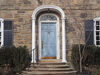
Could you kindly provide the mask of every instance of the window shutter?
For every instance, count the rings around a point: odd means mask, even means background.
[[[12,21],[9,21],[5,20],[4,23],[4,46],[12,46],[13,44],[13,26],[11,25],[13,25]]]
[[[94,21],[92,20],[86,20],[85,23],[85,41],[86,45],[94,45]]]

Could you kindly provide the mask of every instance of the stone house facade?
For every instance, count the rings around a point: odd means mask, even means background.
[[[99,29],[100,21],[100,1],[98,0],[86,0],[88,1],[82,0],[0,0],[0,16],[1,36],[1,46],[9,45],[22,46],[27,46],[29,50],[32,55],[32,62],[36,62],[36,50],[34,50],[37,46],[38,48],[38,55],[39,60],[47,58],[45,59],[62,59],[62,62],[65,62],[70,61],[71,53],[71,48],[73,44],[78,44],[79,42],[82,44],[89,44],[100,45]],[[89,36],[89,40],[88,38]]]

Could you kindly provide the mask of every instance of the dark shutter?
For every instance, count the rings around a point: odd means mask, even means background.
[[[94,45],[94,21],[92,20],[86,20],[85,23],[85,43],[88,45]]]
[[[12,46],[13,44],[13,26],[11,25],[13,25],[12,21],[9,21],[5,20],[4,23],[4,46]]]

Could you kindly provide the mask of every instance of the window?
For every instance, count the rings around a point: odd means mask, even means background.
[[[5,47],[7,45],[8,46],[12,46],[13,44],[13,25],[12,27],[13,23],[11,20],[5,20],[4,23],[4,38],[3,36],[4,40],[3,42]]]
[[[94,41],[95,45],[100,46],[100,18],[95,18],[94,21]]]
[[[13,31],[12,28],[13,30],[12,24],[13,26],[12,21],[6,20],[4,20],[0,18],[0,47],[3,46],[7,46],[5,45],[10,46],[14,45],[13,44]]]
[[[85,29],[84,27],[85,31],[85,41],[86,45],[94,45],[94,21],[92,20],[85,20],[84,23],[85,27],[84,25]]]
[[[56,16],[55,16],[51,14],[44,14],[46,15],[42,15],[40,18],[40,21],[57,21],[57,20]]]

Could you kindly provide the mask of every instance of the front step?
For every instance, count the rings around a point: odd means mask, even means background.
[[[76,71],[69,71],[57,72],[42,72],[36,71],[38,72],[29,72],[22,74],[25,75],[76,75]]]
[[[29,70],[30,71],[73,71],[73,69],[71,68],[47,68],[49,69],[45,68],[32,68],[32,66]],[[28,68],[26,69],[28,70]]]
[[[68,65],[34,65],[34,68],[68,68],[70,66]]]
[[[60,62],[60,64],[62,60],[60,59],[58,59],[54,60],[56,59],[43,59],[39,62],[42,63],[55,63]]]
[[[25,72],[24,70],[22,73],[24,75],[76,75],[76,71],[73,70],[68,63],[64,63],[60,62],[56,61],[58,62],[49,62],[45,61],[47,62],[40,62],[37,64],[31,64],[31,67],[29,69],[29,72],[27,67]]]

